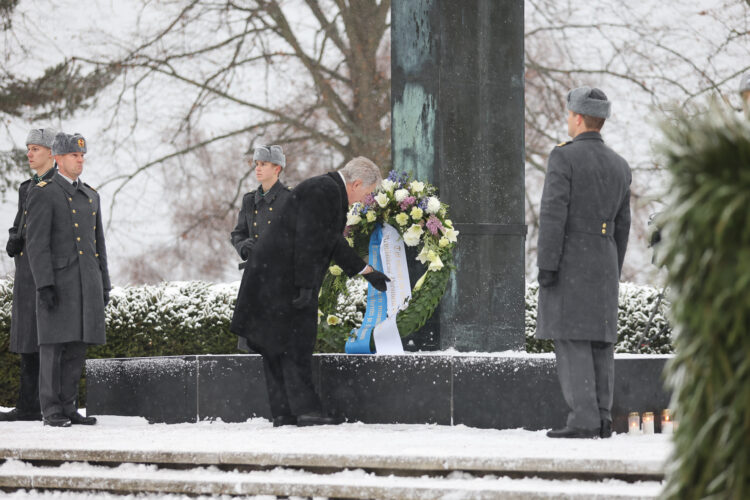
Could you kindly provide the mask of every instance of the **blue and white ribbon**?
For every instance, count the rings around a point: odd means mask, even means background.
[[[411,296],[411,291],[403,239],[392,226],[386,224],[382,227],[378,224],[370,238],[368,262],[373,268],[385,273],[390,279],[386,292],[379,292],[372,285],[368,285],[367,309],[361,327],[352,331],[345,347],[346,353],[353,354],[403,354],[403,347],[396,323],[396,318],[399,311],[406,307]],[[374,343],[374,349],[370,348]]]
[[[358,329],[353,329],[345,346],[345,352],[348,354],[372,354],[371,344],[372,334],[376,325],[386,319],[388,310],[387,305],[387,297],[386,293],[377,291],[371,284],[368,284],[368,289],[367,304],[365,316],[361,325]],[[375,228],[370,238],[368,263],[372,268],[382,272],[382,268],[380,252],[380,246],[382,238],[382,227],[378,224]]]

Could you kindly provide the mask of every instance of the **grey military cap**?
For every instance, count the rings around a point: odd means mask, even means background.
[[[747,72],[741,77],[739,89],[739,93],[742,94],[743,92],[750,91],[750,72]]]
[[[50,128],[42,128],[38,129],[32,129],[28,134],[26,140],[26,146],[33,144],[45,147],[51,149],[55,138],[58,132],[54,129]]]
[[[60,155],[77,152],[86,153],[87,151],[86,141],[80,133],[68,134],[61,132],[56,135],[52,148],[52,155]]]
[[[567,96],[567,108],[572,111],[579,114],[602,118],[609,118],[611,111],[611,103],[601,89],[585,86],[571,90]]]
[[[252,157],[253,161],[264,161],[269,162],[285,167],[285,157],[281,146],[277,145],[271,145],[269,146],[260,146],[255,148]]]

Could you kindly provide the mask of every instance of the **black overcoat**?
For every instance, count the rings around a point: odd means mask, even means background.
[[[23,182],[19,187],[18,209],[13,225],[9,230],[9,239],[18,239],[25,243],[22,251],[14,257],[15,268],[9,350],[16,353],[32,353],[38,351],[38,345],[36,321],[36,290],[25,246],[26,232],[25,227],[26,223],[24,214],[28,193],[35,182],[30,179]],[[41,179],[47,181],[55,174],[56,168],[51,168]]]
[[[27,249],[31,269],[37,290],[45,286],[54,285],[59,303],[54,309],[48,309],[40,304],[37,296],[37,323],[39,344],[50,344],[80,341],[90,344],[105,344],[105,334],[104,291],[111,290],[103,230],[99,195],[93,188],[79,181],[78,187],[74,187],[58,173],[50,181],[33,187],[29,193],[27,205]]]
[[[317,298],[323,278],[333,258],[349,277],[358,273],[367,265],[348,244],[343,236],[348,205],[345,183],[338,173],[329,173],[306,180],[293,189],[282,214],[279,226],[275,230],[266,232],[258,241],[251,253],[244,271],[230,328],[232,332],[247,339],[250,347],[261,354],[278,354],[293,350],[297,352],[312,352],[317,333]],[[301,288],[313,289],[313,302],[303,309],[295,309],[291,304]]]
[[[619,276],[625,255],[630,227],[630,193],[631,173],[627,162],[605,144],[599,132],[586,132],[575,137],[573,141],[557,147],[550,154],[541,203],[538,245],[538,268],[558,272],[558,283],[550,287],[540,287],[536,337],[543,339],[556,339],[616,342],[617,334]]]

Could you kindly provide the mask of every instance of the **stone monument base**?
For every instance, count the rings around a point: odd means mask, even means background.
[[[369,423],[398,423],[456,425],[484,428],[522,428],[533,430],[564,426],[567,410],[558,385],[554,355],[548,354],[529,355],[524,353],[452,354],[441,353],[386,356],[315,355],[313,362],[314,379],[325,408],[345,416],[348,420]],[[88,415],[142,416],[153,422],[179,423],[218,418],[226,422],[242,422],[254,417],[270,417],[261,358],[257,355],[203,355],[143,358],[94,359],[86,361]],[[657,415],[669,405],[670,396],[663,386],[661,375],[668,356],[616,355],[613,417],[615,432],[626,432],[628,412],[652,411]]]

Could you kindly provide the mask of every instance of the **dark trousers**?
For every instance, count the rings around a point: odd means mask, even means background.
[[[36,415],[40,413],[39,388],[39,352],[32,353],[20,353],[20,376],[19,393],[16,407],[19,413]]]
[[[39,396],[42,413],[45,417],[58,413],[70,415],[77,411],[77,398],[79,384],[86,357],[87,344],[80,342],[71,342],[58,344],[40,344],[39,389]]]
[[[287,352],[282,354],[273,355],[263,354],[263,362],[267,389],[272,416],[300,415],[320,411],[321,407],[320,401],[312,381],[312,353]]]
[[[567,426],[582,429],[594,429],[600,427],[602,420],[611,420],[611,411],[613,400],[614,378],[614,343],[579,340],[564,340],[554,339],[558,376],[565,401],[570,410],[567,421]]]

